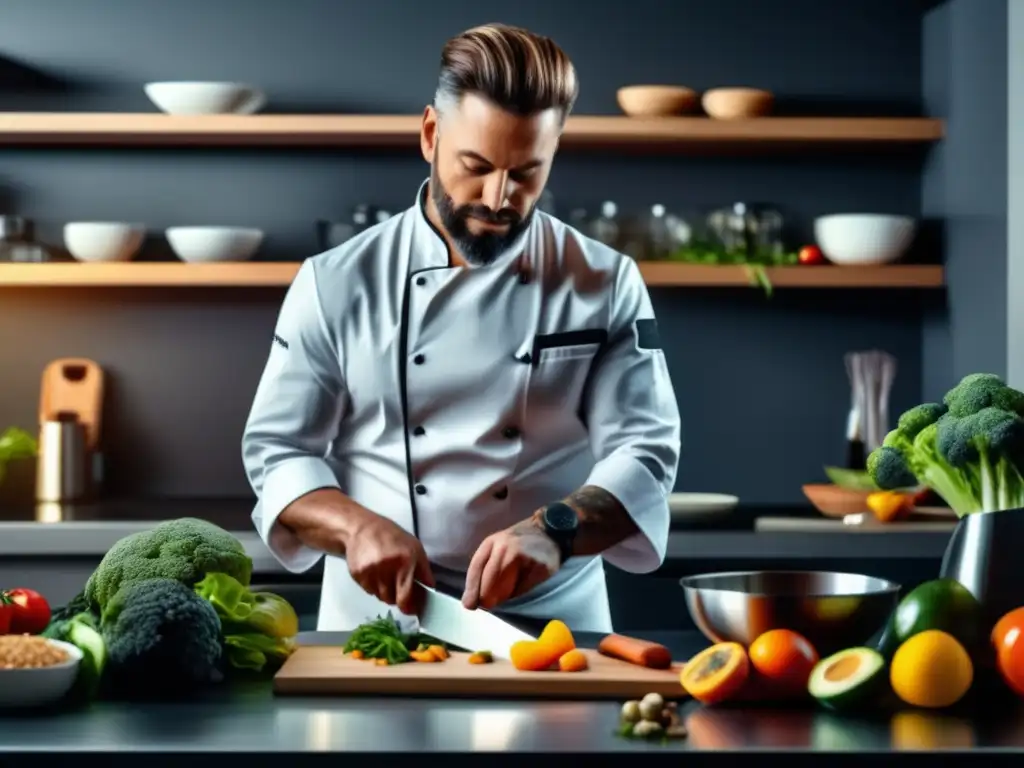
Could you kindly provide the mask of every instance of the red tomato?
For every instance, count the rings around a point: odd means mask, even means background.
[[[51,619],[51,608],[43,596],[34,590],[22,588],[7,591],[11,603],[9,607],[11,615],[9,632],[13,634],[38,634],[45,630]]]
[[[7,592],[0,590],[0,635],[8,634],[10,631],[11,619],[13,611],[13,603],[11,602]]]
[[[1009,612],[998,621],[993,630],[991,638],[996,653],[998,670],[1009,687],[1019,695],[1024,696],[1024,607]]]
[[[805,265],[813,265],[824,264],[826,260],[822,252],[818,246],[814,245],[806,245],[799,250],[798,257],[799,263]]]

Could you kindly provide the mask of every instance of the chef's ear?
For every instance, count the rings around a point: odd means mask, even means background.
[[[438,114],[434,106],[428,105],[425,109],[422,121],[420,139],[422,156],[426,162],[432,163],[434,159],[438,133]]]

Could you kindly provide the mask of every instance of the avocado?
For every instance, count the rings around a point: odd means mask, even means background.
[[[856,647],[838,652],[822,660],[814,667],[808,682],[808,692],[818,701],[829,708],[839,711],[850,710],[869,705],[881,698],[887,681],[887,666],[884,658],[878,651],[865,647]]]
[[[970,591],[954,579],[942,578],[923,583],[907,594],[899,603],[885,628],[877,647],[885,658],[891,658],[899,646],[909,638],[926,630],[942,630],[952,635],[971,652],[978,647],[983,620],[981,605]]]

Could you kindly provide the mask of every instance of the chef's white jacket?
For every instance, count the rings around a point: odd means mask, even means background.
[[[648,293],[635,262],[538,210],[521,239],[489,266],[451,267],[446,245],[424,215],[425,183],[414,206],[339,246],[303,262],[285,297],[243,437],[243,462],[258,500],[252,516],[255,527],[281,564],[293,573],[307,571],[322,558],[276,521],[282,509],[315,489],[336,487],[362,505],[414,533],[423,544],[439,583],[460,591],[469,561],[481,541],[584,485],[600,486],[622,501],[640,532],[603,553],[604,560],[638,574],[656,569],[664,559],[669,527],[667,496],[673,488],[680,445],[679,413]],[[576,631],[612,631],[602,557],[574,557],[539,587],[500,606],[500,611],[537,619],[560,618]],[[320,631],[347,630],[394,609],[368,595],[352,580],[343,558],[326,556],[318,626]]]

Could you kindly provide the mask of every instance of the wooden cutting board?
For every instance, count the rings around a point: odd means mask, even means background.
[[[491,664],[473,665],[468,663],[468,654],[454,652],[446,661],[434,663],[409,663],[391,666],[377,666],[371,661],[350,659],[338,646],[304,646],[297,649],[274,678],[274,693],[281,696],[348,695],[508,698],[551,698],[638,699],[651,692],[659,693],[668,700],[686,697],[679,681],[680,664],[669,670],[652,670],[600,655],[595,651],[583,651],[588,655],[589,669],[574,673],[557,671],[531,672],[518,671],[508,661],[497,659]]]
[[[768,517],[760,517],[755,520],[755,532],[777,532],[868,533],[948,532],[954,531],[957,521],[937,519],[916,521],[905,521],[890,523],[869,522],[858,524],[847,524],[843,520],[833,519]]]

